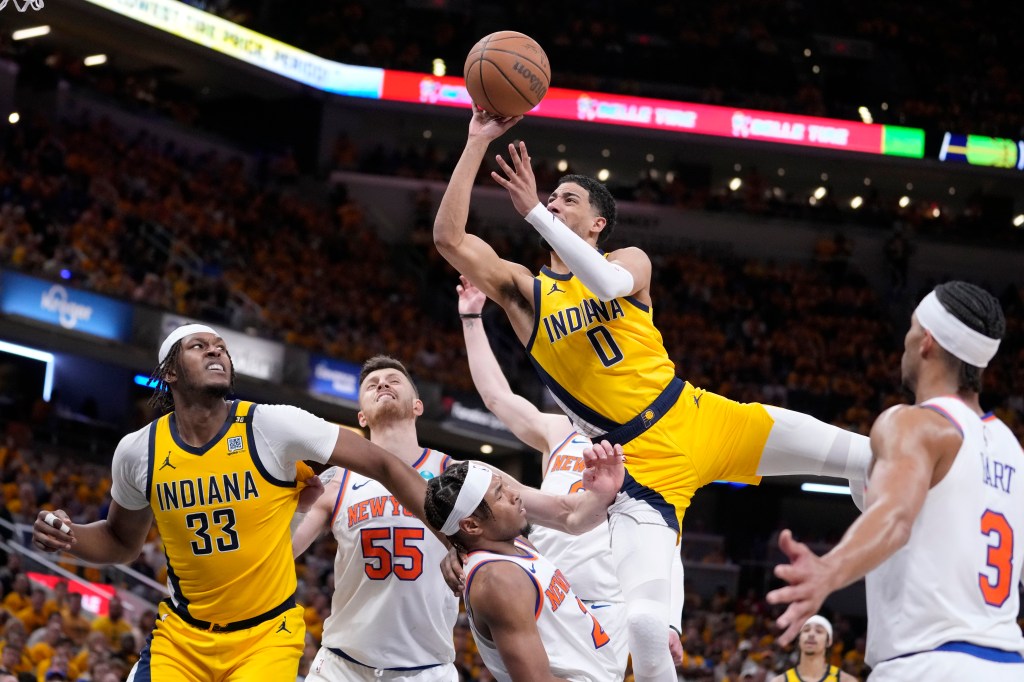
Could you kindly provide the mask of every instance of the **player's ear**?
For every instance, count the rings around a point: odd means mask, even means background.
[[[418,398],[414,400],[413,407],[413,414],[418,417],[423,415],[424,409],[424,405],[422,401]]]
[[[471,516],[460,521],[460,530],[464,533],[470,536],[475,537],[481,534],[483,530],[478,518]]]
[[[361,428],[368,428],[368,423],[364,415],[363,411],[360,410],[357,414],[357,420]]]

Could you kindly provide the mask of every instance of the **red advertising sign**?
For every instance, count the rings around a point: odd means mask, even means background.
[[[614,95],[551,87],[544,100],[528,115],[689,133],[878,154],[885,153],[885,126],[838,120],[621,95]],[[416,73],[385,70],[381,99],[386,100],[460,107],[469,107],[470,100],[462,78],[438,77]]]

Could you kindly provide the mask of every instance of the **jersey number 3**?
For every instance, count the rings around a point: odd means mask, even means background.
[[[363,529],[360,534],[360,542],[365,562],[364,570],[367,577],[373,580],[384,580],[393,573],[399,580],[416,580],[423,573],[423,551],[411,541],[424,540],[424,528],[400,527],[394,528],[384,527]]]
[[[979,586],[985,603],[994,607],[1001,607],[1010,595],[1012,585],[1014,541],[1013,529],[1002,514],[987,509],[981,517],[981,533],[989,538],[990,543],[987,548],[987,565],[995,570],[994,580],[984,573],[979,573]]]

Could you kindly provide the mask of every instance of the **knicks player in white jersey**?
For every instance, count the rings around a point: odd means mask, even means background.
[[[480,464],[464,462],[449,468],[441,477],[428,481],[426,504],[428,522],[468,554],[464,597],[473,635],[486,666],[499,682],[611,682],[624,676],[609,635],[574,592],[566,576],[520,537],[530,533],[522,498],[505,477]],[[614,449],[605,442],[585,452],[585,458],[599,457],[616,463],[621,473],[621,446]],[[587,493],[605,487],[590,478],[587,482]]]
[[[557,494],[575,493],[581,489],[584,466],[583,450],[592,446],[591,440],[577,431],[565,415],[545,413],[523,397],[513,392],[494,355],[481,319],[486,296],[465,277],[460,277],[458,309],[462,323],[470,369],[474,384],[489,410],[519,439],[542,453],[542,491]],[[616,652],[621,671],[625,669],[629,655],[624,598],[617,579],[611,551],[609,527],[606,522],[582,535],[573,535],[542,526],[533,527],[529,540],[546,559],[563,572],[584,604],[598,617]],[[683,566],[680,552],[676,552],[673,564],[673,588],[672,622],[667,625],[669,645],[677,664],[682,659],[682,646],[679,638],[683,595]]]
[[[1009,428],[980,407],[981,373],[995,354],[1007,326],[998,300],[979,287],[960,281],[939,285],[922,300],[912,316],[902,360],[902,379],[915,398],[915,404],[893,407],[881,415],[872,428],[873,465],[868,482],[865,512],[832,551],[819,558],[784,530],[779,544],[792,563],[776,567],[776,574],[791,584],[768,594],[770,603],[791,603],[777,624],[785,630],[780,642],[790,641],[808,616],[816,612],[828,594],[866,575],[868,623],[867,663],[873,668],[872,682],[915,680],[971,682],[1024,680],[1024,638],[1016,621],[1020,606],[1018,588],[1024,556],[1024,491],[1016,471],[1024,460],[1024,452]]]
[[[459,682],[454,663],[453,631],[458,612],[458,600],[444,582],[438,567],[448,550],[418,518],[406,511],[381,483],[352,471],[336,467],[323,472],[326,490],[293,534],[293,548],[297,557],[325,530],[331,530],[338,543],[334,569],[335,582],[331,614],[325,622],[321,648],[309,669],[308,682],[404,681],[429,682]],[[359,424],[370,431],[370,440],[405,461],[427,481],[440,475],[452,460],[447,455],[419,445],[415,422],[424,410],[415,385],[402,362],[388,356],[377,356],[363,363],[359,386]]]

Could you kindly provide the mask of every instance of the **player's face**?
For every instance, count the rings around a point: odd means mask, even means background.
[[[520,497],[513,488],[507,485],[504,477],[496,474],[493,478],[491,486],[484,498],[490,509],[493,516],[484,523],[486,535],[492,540],[503,541],[509,541],[522,535],[528,535],[529,524],[526,519],[526,510]]]
[[[596,228],[603,227],[604,219],[598,216],[590,202],[589,192],[578,184],[569,182],[561,185],[548,197],[547,210],[557,216],[578,235],[587,240],[595,239],[599,232],[591,232]]]
[[[905,337],[904,344],[904,351],[901,361],[901,378],[903,386],[913,394],[916,390],[920,360],[920,345],[925,332],[914,314],[911,319],[911,325]]]
[[[809,655],[822,653],[827,646],[828,640],[828,634],[825,628],[819,623],[807,623],[802,628],[799,635],[799,646],[802,653]]]
[[[390,368],[385,368],[368,373],[361,384],[359,397],[360,411],[358,417],[361,426],[373,429],[389,423],[406,420],[412,421],[423,413],[423,404],[416,396],[415,390],[407,377],[400,371]]]
[[[168,384],[180,390],[188,390],[221,397],[226,396],[230,389],[232,378],[232,362],[223,339],[217,335],[206,332],[201,332],[184,337],[181,342],[181,352],[179,358],[180,373],[175,371],[169,372],[166,378]]]

